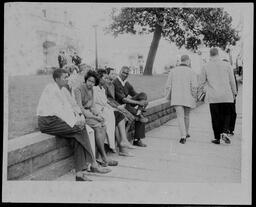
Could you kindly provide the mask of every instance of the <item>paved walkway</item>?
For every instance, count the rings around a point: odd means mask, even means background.
[[[191,113],[191,121],[190,132],[191,136],[184,145],[179,143],[179,131],[176,119],[170,121],[158,128],[152,130],[147,133],[144,142],[149,146],[145,148],[138,148],[130,151],[135,157],[123,157],[115,155],[111,155],[112,158],[119,161],[119,166],[111,168],[112,172],[102,175],[88,173],[89,177],[95,181],[122,181],[127,182],[132,181],[169,182],[185,182],[194,183],[192,182],[208,183],[212,182],[217,183],[241,182],[241,145],[242,123],[242,87],[240,86],[237,101],[237,118],[235,131],[235,135],[232,137],[230,145],[224,144],[216,145],[211,143],[213,135],[208,104],[204,104],[195,109]],[[71,172],[57,179],[60,180],[70,181],[74,180],[74,176]]]

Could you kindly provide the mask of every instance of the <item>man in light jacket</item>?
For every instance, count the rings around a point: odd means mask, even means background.
[[[228,137],[230,123],[232,114],[231,106],[235,99],[237,94],[236,86],[234,76],[230,64],[221,60],[219,57],[217,48],[210,48],[210,60],[207,64],[203,66],[202,70],[201,79],[201,84],[205,85],[206,93],[205,102],[209,102],[211,116],[212,126],[214,134],[214,140],[211,142],[215,144],[220,144],[220,139],[224,140],[225,143],[229,144],[230,142],[229,135]]]
[[[191,68],[191,58],[187,55],[182,55],[180,59],[180,64],[170,71],[165,87],[165,94],[167,99],[170,100],[171,106],[174,106],[176,111],[181,137],[180,143],[185,145],[186,139],[190,137],[189,132],[189,128],[190,120],[189,122],[190,112],[191,108],[196,108],[196,103],[195,98],[197,87],[197,81],[195,72]]]

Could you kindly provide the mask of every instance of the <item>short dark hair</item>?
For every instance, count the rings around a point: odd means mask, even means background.
[[[55,69],[53,73],[53,77],[54,81],[58,78],[60,78],[63,73],[69,73],[65,70],[60,68],[56,68],[58,69]]]
[[[109,75],[111,70],[114,70],[114,68],[108,67],[105,69],[108,75]]]
[[[210,55],[211,57],[219,55],[218,54],[218,49],[215,47],[214,47],[210,49]]]
[[[97,70],[98,76],[98,78],[101,79],[105,73],[106,75],[107,73],[108,72],[104,69],[99,69]]]
[[[87,82],[88,78],[93,77],[95,78],[95,85],[96,87],[99,83],[99,78],[97,72],[93,71],[94,70],[89,70],[85,76],[84,77],[85,84]]]
[[[122,66],[121,71],[125,70],[125,69],[130,71],[130,68],[127,66]]]
[[[184,62],[190,59],[188,55],[182,55],[181,58],[181,62]]]

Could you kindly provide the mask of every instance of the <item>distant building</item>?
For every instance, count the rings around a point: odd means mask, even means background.
[[[58,62],[57,57],[61,49],[66,51],[68,53],[74,50],[79,51],[79,44],[78,39],[76,36],[77,30],[72,21],[71,16],[65,8],[54,5],[52,5],[41,3],[9,3],[5,5],[5,46],[4,50],[5,62],[5,70],[10,74],[35,74],[38,68],[54,67],[58,67]],[[68,55],[68,61],[70,58]]]
[[[144,62],[143,55],[142,55],[138,53],[133,53],[129,55],[128,60],[128,64],[129,62],[128,66],[129,66],[131,70],[131,74],[143,74],[144,66]]]

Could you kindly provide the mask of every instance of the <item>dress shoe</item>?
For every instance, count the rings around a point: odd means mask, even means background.
[[[76,181],[93,181],[87,177],[83,174],[82,176],[76,176],[75,180],[76,178]]]
[[[141,140],[137,140],[133,142],[133,145],[141,147],[145,147],[148,145],[144,144]]]
[[[148,118],[142,117],[141,118],[140,116],[139,121],[143,123],[147,123],[149,121]]]
[[[181,138],[179,142],[182,144],[185,144],[186,142],[186,138]]]
[[[234,132],[233,131],[229,133],[231,135],[229,136],[234,136]]]
[[[118,161],[112,160],[108,160],[107,162],[108,166],[117,166],[118,165]]]
[[[110,148],[109,152],[110,151],[112,153],[117,153],[117,150],[115,149]]]
[[[91,165],[90,172],[97,173],[105,174],[111,172],[111,169],[107,168],[94,167],[92,166]]]
[[[186,138],[190,138],[190,134],[188,134],[187,133]]]
[[[220,144],[220,140],[216,139],[215,139],[211,141],[212,143],[216,144]]]
[[[220,135],[222,140],[227,144],[230,144],[231,143],[230,139],[226,133],[223,133]]]
[[[107,161],[103,161],[99,164],[103,167],[112,166],[117,166],[118,165],[118,161],[113,160],[109,160]]]
[[[143,123],[147,123],[149,121],[148,118],[147,118],[142,115],[140,115],[139,121]]]

